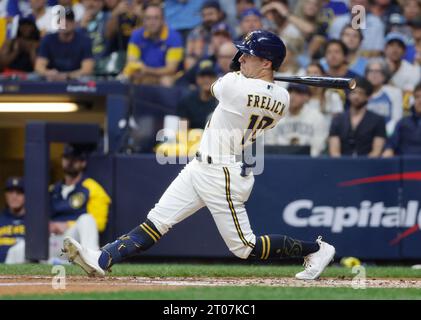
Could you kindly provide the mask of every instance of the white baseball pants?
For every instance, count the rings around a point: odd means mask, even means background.
[[[186,165],[167,189],[153,209],[149,213],[147,218],[154,223],[159,232],[163,235],[174,225],[190,216],[204,206],[208,207],[219,231],[230,251],[239,258],[246,259],[254,247],[256,239],[250,226],[249,219],[245,207],[245,203],[248,199],[254,184],[254,177],[252,173],[245,177],[241,177],[241,163],[221,164],[209,164],[195,159]]]

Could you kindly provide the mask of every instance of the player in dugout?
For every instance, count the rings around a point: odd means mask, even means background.
[[[112,201],[101,185],[96,181],[88,176],[85,172],[87,165],[88,149],[82,145],[66,145],[62,157],[62,167],[64,174],[64,179],[54,184],[50,188],[51,219],[49,223],[50,238],[49,239],[49,263],[62,263],[61,257],[61,245],[64,237],[70,236],[76,239],[82,243],[88,248],[95,250],[99,250],[99,233],[105,230],[108,217],[109,206]],[[13,258],[10,263],[25,263],[25,241],[20,241],[13,249]]]
[[[25,235],[25,227],[24,223],[25,209],[24,180],[20,177],[11,177],[7,179],[5,187],[5,196],[6,206],[0,215],[0,262],[9,264],[23,262],[21,258],[19,261],[20,244],[23,240]]]
[[[51,220],[49,225],[50,235],[50,257],[58,257],[61,253],[61,245],[64,237],[69,236],[76,238],[87,247],[96,250],[99,248],[99,233],[105,230],[108,217],[109,206],[112,201],[102,186],[96,181],[85,174],[85,170],[87,166],[88,148],[83,145],[66,145],[64,151],[62,158],[62,167],[64,174],[64,179],[58,182],[50,188],[50,194],[52,214]]]

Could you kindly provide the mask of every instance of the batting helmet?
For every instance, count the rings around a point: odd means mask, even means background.
[[[243,41],[234,43],[238,50],[241,52],[262,58],[266,59],[272,62],[272,67],[275,71],[280,67],[285,57],[286,53],[286,49],[285,45],[281,39],[276,35],[268,31],[264,30],[258,30],[250,32],[246,35]]]

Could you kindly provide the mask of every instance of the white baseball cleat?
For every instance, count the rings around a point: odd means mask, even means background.
[[[295,277],[300,280],[316,280],[333,259],[335,254],[335,248],[331,245],[323,241],[320,235],[316,241],[320,247],[318,251],[310,254],[304,257],[304,264],[305,270],[296,274]]]
[[[87,248],[82,247],[77,241],[70,237],[66,237],[63,241],[63,247],[62,251],[67,257],[69,261],[80,266],[89,276],[105,276],[105,271],[98,265],[98,260],[101,254],[101,251],[94,250]]]

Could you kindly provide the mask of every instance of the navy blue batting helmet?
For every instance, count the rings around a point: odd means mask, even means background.
[[[275,34],[265,30],[257,30],[249,33],[244,37],[243,41],[234,43],[238,50],[244,53],[266,59],[272,62],[272,67],[275,71],[280,67],[282,63],[285,58],[286,53],[286,49],[285,45],[281,39]]]

